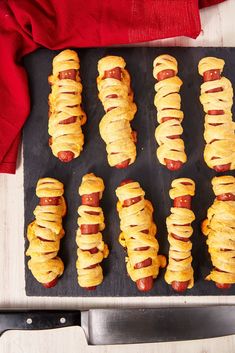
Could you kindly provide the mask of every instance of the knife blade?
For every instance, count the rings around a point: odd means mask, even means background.
[[[59,310],[27,311],[0,311],[0,334],[8,330],[33,330],[48,329],[72,326],[82,326],[89,345],[104,345],[145,343],[179,341],[210,338],[230,335],[235,334],[235,305],[210,305],[212,306],[190,307],[177,307],[146,309],[93,309],[85,311],[74,310],[74,311]]]

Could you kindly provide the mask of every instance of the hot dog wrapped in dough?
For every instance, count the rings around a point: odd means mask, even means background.
[[[78,257],[76,264],[78,275],[78,282],[80,286],[88,290],[93,290],[103,282],[103,273],[101,265],[102,260],[107,257],[109,253],[108,246],[104,243],[101,232],[105,228],[103,211],[99,205],[104,189],[104,185],[103,180],[92,173],[84,175],[79,190],[79,194],[81,197],[82,204],[78,207],[78,223],[79,227],[77,231],[76,241],[77,243],[78,249],[77,253]]]
[[[225,77],[220,77],[225,63],[224,60],[213,57],[206,57],[201,59],[198,66],[199,73],[203,78],[204,82],[201,86],[201,90],[200,101],[206,114],[204,128],[205,126],[204,137],[206,144],[204,151],[204,158],[207,165],[218,172],[224,172],[235,169],[235,136],[234,132],[235,128],[235,124],[232,120],[232,114],[231,110],[233,102],[233,89],[230,81]]]
[[[108,162],[111,167],[121,168],[125,168],[136,160],[136,133],[132,129],[130,123],[133,119],[136,112],[137,108],[133,100],[133,93],[130,86],[130,76],[128,72],[125,68],[126,64],[123,58],[118,56],[107,56],[98,61],[98,70],[99,74],[97,81],[99,96],[105,110],[105,114],[102,119],[99,126],[101,136],[106,144],[106,149],[108,157]]]
[[[84,137],[81,127],[86,121],[86,115],[81,107],[82,97],[81,99],[82,86],[79,71],[80,66],[78,56],[76,52],[72,50],[64,50],[53,59],[53,74],[49,78],[49,82],[51,85],[51,92],[49,96],[49,134],[51,137],[48,141],[54,156],[59,158],[63,162],[69,162],[73,159],[78,157],[83,149]]]
[[[66,205],[63,195],[64,191],[63,184],[57,180],[52,178],[43,178],[38,181],[36,189],[36,195],[40,198],[39,205],[34,209],[35,220],[29,224],[27,231],[27,237],[29,241],[29,246],[25,255],[32,257],[28,262],[28,266],[36,280],[48,288],[55,286],[59,277],[63,274],[64,269],[64,265],[60,257],[57,256],[60,246],[60,239],[64,236],[64,232],[62,224],[62,217],[64,217],[66,213]]]
[[[154,103],[157,109],[157,119],[159,124],[155,132],[155,137],[159,146],[157,149],[157,157],[160,163],[166,166],[170,170],[174,171],[180,169],[187,160],[185,152],[184,142],[181,137],[183,130],[181,123],[184,117],[183,111],[181,109],[181,98],[179,93],[182,83],[181,79],[177,76],[178,70],[178,65],[176,59],[169,55],[160,55],[153,61],[153,76],[158,81],[155,85],[155,89],[156,93]]]
[[[207,212],[207,217],[202,224],[202,231],[207,237],[207,243],[209,252],[211,256],[211,260],[214,267],[206,279],[214,281],[217,287],[223,289],[227,289],[231,287],[231,285],[235,283],[235,178],[232,176],[221,176],[212,178],[212,185],[216,198],[210,207]]]
[[[170,215],[166,220],[168,235],[168,240],[170,245],[169,252],[169,262],[166,270],[165,277],[166,282],[171,285],[173,289],[179,292],[182,292],[193,287],[194,283],[193,270],[191,263],[192,263],[192,258],[191,254],[192,244],[190,238],[193,233],[193,229],[191,223],[195,220],[195,216],[191,208],[191,199],[195,192],[195,184],[193,180],[185,178],[174,179],[171,185],[170,193],[170,197],[174,202]]]
[[[159,271],[159,267],[166,267],[166,260],[164,256],[158,255],[159,245],[156,236],[157,227],[153,221],[153,208],[151,202],[144,198],[145,193],[139,184],[140,183],[130,180],[124,180],[116,190],[116,194],[118,198],[117,209],[119,214],[121,233],[119,239],[120,244],[127,249],[126,265],[128,274],[135,283],[140,291],[147,291],[153,288],[153,279],[157,278]]]

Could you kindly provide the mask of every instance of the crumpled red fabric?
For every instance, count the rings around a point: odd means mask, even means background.
[[[58,0],[0,0],[0,66],[1,70],[0,81],[0,173],[15,173],[17,154],[21,131],[30,111],[30,102],[26,72],[22,65],[22,57],[41,47],[52,49],[62,49],[73,47],[107,46],[114,44],[124,44],[148,41],[163,38],[175,37],[180,35],[196,38],[201,30],[199,8],[215,4],[225,0],[101,0]]]

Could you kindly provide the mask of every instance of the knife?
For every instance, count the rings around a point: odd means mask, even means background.
[[[211,305],[213,306],[189,307],[177,307],[146,309],[93,309],[85,311],[47,310],[40,311],[36,310],[30,311],[0,311],[0,335],[7,330],[34,330],[49,329],[72,326],[81,326],[84,331],[86,337],[89,345],[104,345],[145,343],[179,341],[210,338],[230,335],[235,334],[235,305]]]

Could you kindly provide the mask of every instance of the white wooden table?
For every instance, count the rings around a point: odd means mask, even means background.
[[[152,307],[162,305],[222,304],[235,304],[235,297],[160,297],[126,298],[60,298],[26,297],[25,293],[24,270],[24,243],[23,220],[24,209],[23,202],[23,173],[22,158],[20,156],[16,175],[0,175],[0,193],[1,197],[0,208],[0,308],[32,308],[36,309],[57,308],[64,309],[102,307],[121,307],[125,306],[134,307]],[[105,346],[95,347],[87,346],[82,330],[76,327],[57,330],[28,332],[7,332],[0,339],[0,353],[7,353],[51,353],[94,352],[100,353],[129,352],[139,353],[145,351],[149,353],[155,352],[176,353],[185,351],[194,353],[211,352],[230,353],[235,352],[235,336],[214,339],[172,343],[124,346]],[[203,32],[196,41],[184,37],[145,43],[149,46],[235,46],[234,26],[235,0],[228,0],[224,3],[201,11]]]

